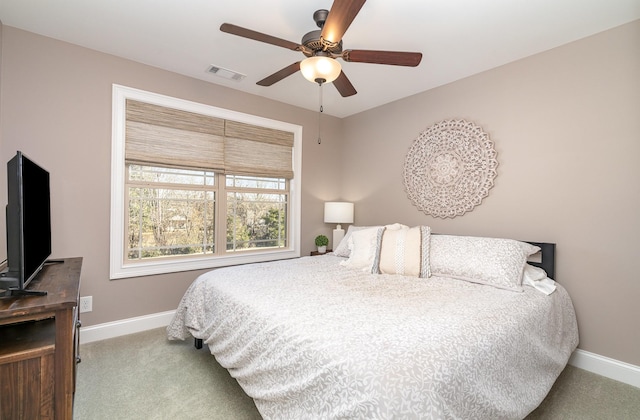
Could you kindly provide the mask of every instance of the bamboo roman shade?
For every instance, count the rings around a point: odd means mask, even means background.
[[[293,133],[208,116],[128,99],[126,103],[126,127],[125,158],[128,163],[153,164],[175,167],[183,167],[214,170],[220,172],[246,175],[293,178],[292,159]]]
[[[175,167],[224,170],[224,120],[190,112],[178,110],[132,100],[126,100],[126,126],[125,159],[130,163],[157,164]]]
[[[225,169],[230,173],[246,175],[277,177],[289,179],[293,178],[292,161],[293,133],[227,120],[225,120]]]

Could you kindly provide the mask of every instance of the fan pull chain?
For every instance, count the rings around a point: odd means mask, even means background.
[[[318,125],[318,144],[321,144],[321,119],[323,111],[323,85],[320,81],[319,84],[319,104]]]

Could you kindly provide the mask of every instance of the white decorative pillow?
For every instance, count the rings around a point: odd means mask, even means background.
[[[430,267],[429,262],[430,228],[427,226],[419,226],[411,228],[405,227],[394,230],[387,228],[383,233],[374,262],[373,272],[381,274],[397,274],[409,276],[425,278],[430,276]]]
[[[379,227],[380,226],[360,226],[350,225],[347,230],[346,234],[337,246],[334,245],[335,247],[333,251],[334,255],[342,257],[350,257],[350,250],[348,244],[351,236],[353,232],[360,230]]]
[[[360,226],[350,225],[344,237],[336,247],[333,251],[334,255],[342,257],[350,257],[349,240],[353,232],[355,231],[372,228],[378,228],[382,226]],[[406,228],[407,226],[396,223],[390,225],[386,225],[386,228],[396,230],[394,229]]]
[[[409,227],[409,226],[398,223],[395,223],[391,224],[385,225],[386,230],[395,230],[408,229]]]
[[[508,239],[444,235],[432,235],[430,260],[431,274],[437,276],[455,278],[521,292],[524,266],[529,256],[539,251],[539,247],[524,242]]]
[[[383,227],[371,227],[373,228],[362,229],[353,231],[348,240],[348,245],[350,254],[348,259],[340,262],[341,265],[352,268],[360,269],[371,272],[377,250],[377,245],[380,237],[385,228]]]

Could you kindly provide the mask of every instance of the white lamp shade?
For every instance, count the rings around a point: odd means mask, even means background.
[[[324,209],[324,223],[353,223],[354,219],[354,203],[344,202],[326,202]]]
[[[304,59],[300,64],[300,68],[301,72],[306,79],[314,83],[319,83],[318,79],[322,79],[324,83],[331,83],[341,74],[341,64],[335,59],[324,56],[315,56]]]

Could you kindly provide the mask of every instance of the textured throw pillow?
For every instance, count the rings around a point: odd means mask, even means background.
[[[443,235],[431,235],[430,260],[431,274],[435,276],[450,277],[493,286],[500,288],[517,291],[522,291],[522,279],[524,266],[529,256],[539,251],[539,247],[524,242],[508,239]]]
[[[430,276],[430,266],[429,262],[430,250],[430,228],[427,226],[419,226],[410,228],[406,227],[394,230],[390,229],[385,229],[381,238],[373,268],[373,272],[383,274],[397,274],[409,276],[425,278]]]
[[[374,227],[370,228],[353,231],[348,240],[348,245],[350,254],[348,259],[340,262],[341,265],[352,268],[361,269],[365,271],[371,271],[376,254],[378,242],[385,228],[383,227]]]

